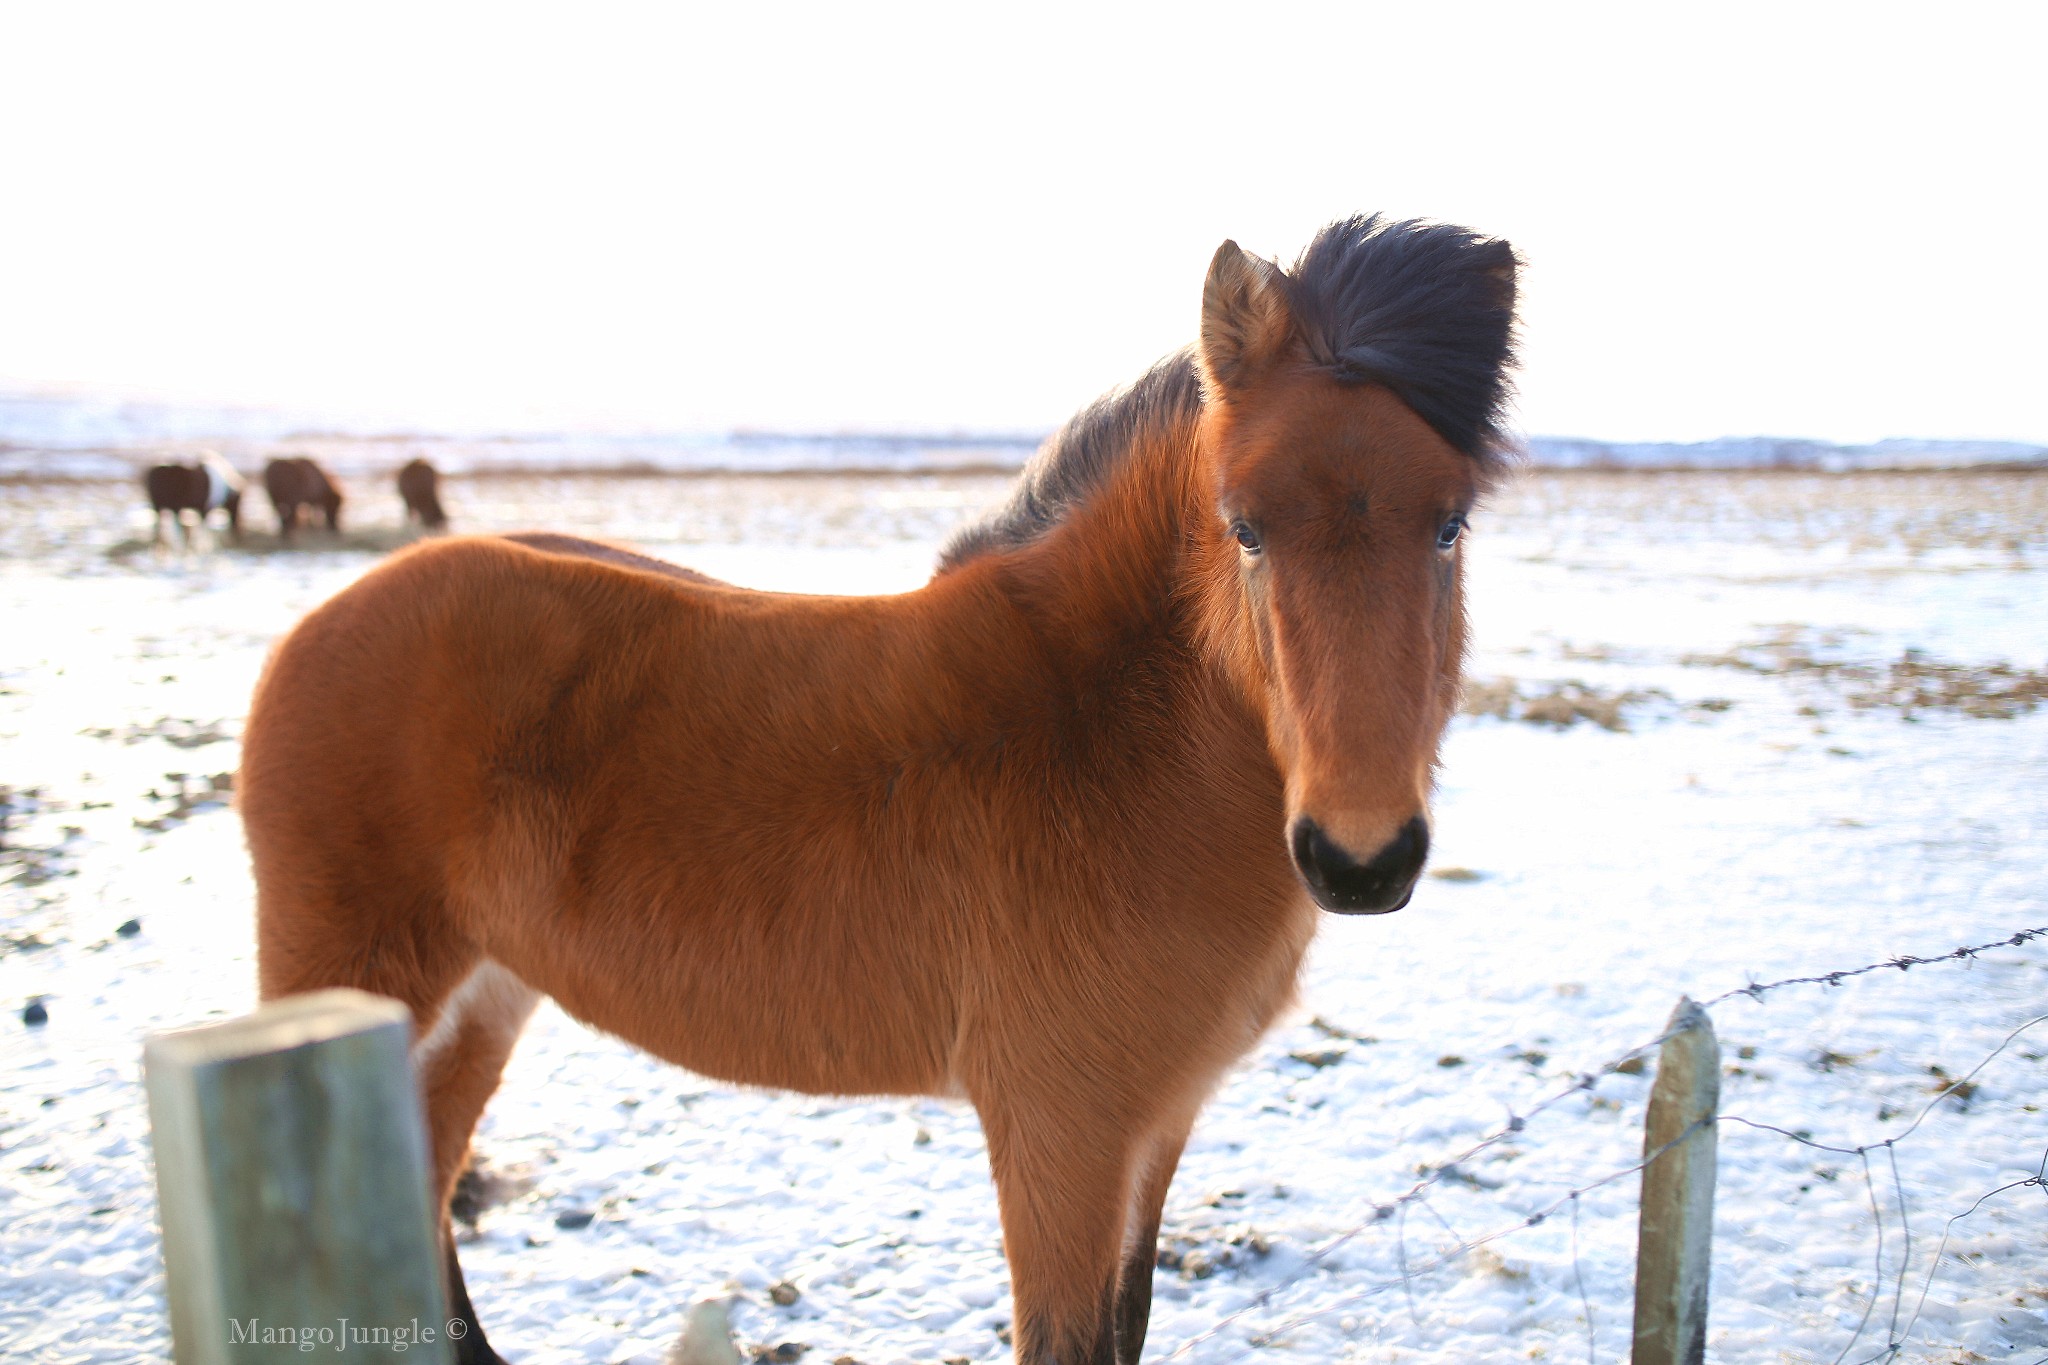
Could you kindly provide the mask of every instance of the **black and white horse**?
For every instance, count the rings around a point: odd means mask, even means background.
[[[196,465],[160,464],[149,469],[142,480],[153,511],[153,542],[160,544],[165,540],[163,514],[169,512],[180,527],[187,548],[191,546],[192,526],[184,517],[184,512],[196,513],[196,521],[204,526],[213,510],[225,510],[231,538],[240,538],[239,509],[245,486],[243,478],[218,454],[206,451]]]

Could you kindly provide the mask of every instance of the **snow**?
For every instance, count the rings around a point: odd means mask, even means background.
[[[1635,1236],[1633,1174],[1587,1189],[1638,1161],[1649,1075],[1611,1075],[1547,1108],[1384,1222],[1372,1217],[1441,1163],[1659,1032],[1678,998],[1983,942],[2048,922],[2048,707],[2003,718],[1857,702],[1859,679],[1917,649],[1944,663],[2048,669],[2048,477],[2013,475],[1531,475],[1474,522],[1474,678],[1638,692],[1622,731],[1471,717],[1448,738],[1436,814],[1436,878],[1398,916],[1325,920],[1297,1013],[1248,1056],[1204,1114],[1172,1192],[1148,1358],[1196,1362],[1625,1360]],[[215,791],[269,641],[374,560],[357,552],[149,554],[125,546],[142,521],[126,485],[0,484],[0,781],[12,789],[0,907],[0,1351],[50,1363],[168,1356],[139,1053],[146,1032],[245,1010],[253,1001],[249,879],[236,822]],[[971,1111],[944,1101],[849,1101],[735,1091],[652,1061],[543,1007],[482,1125],[478,1148],[502,1187],[462,1257],[491,1340],[517,1362],[658,1361],[696,1299],[727,1294],[743,1342],[874,1364],[1005,1358],[1009,1300],[982,1140]],[[2004,1191],[1952,1226],[1940,1265],[1929,1266],[1945,1222],[1995,1187],[2036,1176],[2048,1147],[2048,1023],[2024,1034],[1871,1166],[1733,1123],[1722,1124],[1710,1360],[1834,1361],[1880,1291],[1851,1361],[1881,1353],[1898,1297],[1904,1361],[2048,1358],[2048,1245],[2035,1186]],[[920,582],[945,531],[1003,491],[993,476],[932,474],[884,478],[454,479],[447,498],[463,528],[602,532],[756,586],[880,592]],[[1849,1148],[1899,1133],[1935,1095],[2048,1005],[2048,943],[1716,1005],[1727,1112]],[[366,488],[352,506],[364,524],[399,519],[395,494]],[[1577,1188],[1587,1191],[1533,1228],[1523,1220]],[[1443,1252],[1499,1230],[1483,1249],[1443,1261]],[[39,997],[49,1022],[19,1021]]]

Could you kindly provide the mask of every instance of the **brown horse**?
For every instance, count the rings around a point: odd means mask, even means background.
[[[397,474],[397,486],[406,507],[408,520],[418,520],[427,530],[439,530],[447,527],[448,519],[438,496],[439,475],[434,466],[423,458],[415,458],[402,467]]]
[[[265,997],[349,984],[408,1002],[443,1201],[516,1038],[538,998],[704,1076],[804,1092],[965,1096],[984,1123],[1014,1290],[1016,1357],[1029,1365],[1135,1363],[1146,1332],[1161,1206],[1193,1118],[1220,1077],[1290,1003],[1317,909],[1378,914],[1405,906],[1425,860],[1433,763],[1460,685],[1464,518],[1500,469],[1516,263],[1507,245],[1452,227],[1367,217],[1325,228],[1290,272],[1224,244],[1205,283],[1199,344],[1080,414],[1039,453],[1007,506],[954,540],[930,584],[897,597],[841,598],[746,591],[568,536],[440,540],[399,554],[307,617],[278,649],[258,690],[245,736],[240,796],[259,889],[260,976]],[[455,1311],[475,1321],[449,1240]],[[464,1359],[497,1359],[473,1329]]]
[[[240,539],[239,508],[246,484],[241,475],[216,454],[208,452],[194,465],[159,464],[146,471],[143,482],[153,513],[153,542],[160,544],[165,540],[164,515],[167,511],[179,526],[184,543],[189,547],[192,542],[192,526],[183,516],[188,511],[203,526],[215,509],[225,511],[231,538]]]
[[[338,484],[316,461],[303,457],[280,457],[267,462],[263,477],[266,491],[278,517],[281,539],[289,541],[300,522],[302,513],[309,517],[316,510],[323,514],[329,531],[338,532],[340,511],[344,497]]]

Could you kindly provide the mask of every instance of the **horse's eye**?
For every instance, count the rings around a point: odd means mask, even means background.
[[[1438,548],[1448,550],[1455,545],[1467,524],[1462,514],[1456,514],[1451,517],[1440,530],[1437,540]]]
[[[1246,553],[1255,555],[1261,552],[1261,544],[1256,532],[1245,522],[1241,520],[1232,523],[1231,532]]]

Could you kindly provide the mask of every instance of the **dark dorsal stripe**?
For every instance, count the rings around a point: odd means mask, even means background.
[[[1310,363],[1328,369],[1339,382],[1374,382],[1387,386],[1452,446],[1494,472],[1513,446],[1504,424],[1513,354],[1516,258],[1507,243],[1454,226],[1365,214],[1324,227],[1283,278],[1296,333]],[[941,573],[980,555],[1027,545],[1062,519],[1106,480],[1146,432],[1196,420],[1203,397],[1194,352],[1187,349],[1161,362],[1135,384],[1099,399],[1066,423],[1029,461],[1006,502],[953,537],[940,556]]]

